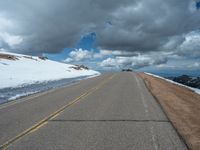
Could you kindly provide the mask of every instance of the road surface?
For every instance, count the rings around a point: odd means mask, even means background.
[[[9,103],[0,106],[0,139],[1,149],[24,150],[111,150],[183,150],[187,148],[169,121],[157,102],[146,88],[142,80],[136,73],[128,72],[122,73],[109,73],[93,78],[81,81],[73,85],[54,90],[44,93],[31,96]]]

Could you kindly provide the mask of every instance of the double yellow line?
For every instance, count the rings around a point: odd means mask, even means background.
[[[111,75],[111,76],[102,82],[98,85],[90,89],[89,90],[78,97],[71,101],[67,104],[63,106],[56,111],[52,113],[46,117],[29,128],[20,133],[16,136],[7,141],[1,145],[0,144],[0,149],[4,149],[3,150],[7,149],[8,146],[13,143],[19,140],[24,136],[34,132],[42,127],[48,123],[48,121],[53,119],[59,115],[61,113],[67,108],[76,103],[80,101],[84,98],[90,95],[101,87],[115,76],[116,75]]]

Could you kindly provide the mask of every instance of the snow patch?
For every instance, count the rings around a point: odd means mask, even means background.
[[[27,92],[15,95],[16,96],[11,97],[6,101],[9,101],[14,100],[22,97],[31,95],[39,92],[40,91],[37,91],[33,92]]]
[[[62,63],[54,61],[48,60],[49,59],[44,60],[38,57],[34,56],[24,55],[6,52],[0,52],[0,54],[6,54],[15,56],[18,59],[16,60],[0,59],[0,89],[12,87],[18,87],[31,84],[45,82],[58,80],[65,79],[75,78],[89,76],[96,76],[101,74],[97,71],[84,69],[79,70],[73,69],[74,65]]]

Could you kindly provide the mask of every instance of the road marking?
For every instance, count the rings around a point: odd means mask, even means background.
[[[153,123],[150,123],[150,131],[153,144],[155,150],[158,150],[158,146],[156,137],[154,133],[154,128]],[[144,94],[141,92],[140,93],[140,94],[144,108],[146,117],[149,118],[149,113],[148,106],[144,97]],[[139,90],[142,91],[142,88],[139,82],[139,81],[138,77],[134,76],[136,80],[137,85],[139,88]]]
[[[60,115],[60,113],[57,114],[50,119],[51,120],[55,119],[56,117]]]
[[[34,132],[38,130],[42,127],[46,125],[48,122],[49,121],[47,121],[43,123],[37,127],[35,129],[31,130],[29,134]]]
[[[19,140],[24,136],[34,132],[36,131],[47,124],[49,120],[51,120],[57,116],[67,108],[77,103],[84,98],[92,94],[93,93],[105,84],[115,76],[115,75],[116,74],[112,75],[106,79],[96,86],[95,86],[87,91],[87,92],[84,93],[70,102],[59,109],[43,119],[29,128],[20,133],[16,136],[7,141],[1,145],[0,144],[0,149],[4,149],[3,150],[7,149],[9,145]]]
[[[143,93],[141,92],[140,93],[140,94],[144,108],[146,116],[149,117],[148,114],[149,113],[148,106],[144,97]],[[140,85],[139,80],[138,78],[134,76],[136,80],[137,86],[139,87],[139,91],[143,91],[142,90],[142,89]]]

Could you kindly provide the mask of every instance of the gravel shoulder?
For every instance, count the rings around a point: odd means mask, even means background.
[[[200,116],[199,118],[200,110],[200,95],[199,95],[194,92],[190,90],[168,82],[162,79],[157,78],[143,73],[139,73],[139,76],[142,77],[147,87],[160,104],[170,120],[178,132],[191,150],[199,150],[200,148]]]

